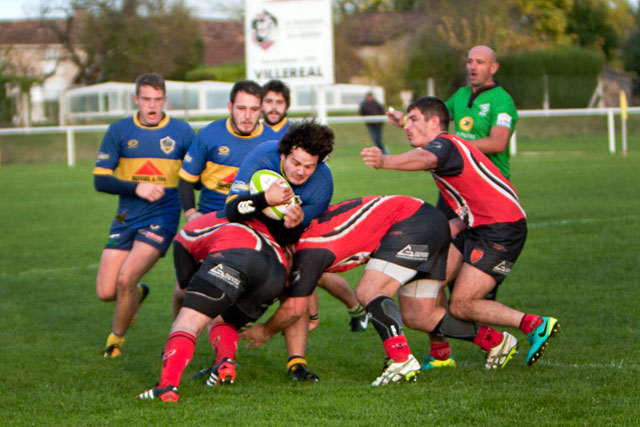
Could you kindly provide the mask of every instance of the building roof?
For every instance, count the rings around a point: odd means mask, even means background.
[[[62,20],[56,20],[46,21],[38,20],[26,20],[24,21],[8,21],[0,22],[0,45],[6,45],[29,44],[37,45],[48,44],[57,44],[58,40],[55,33],[47,26],[54,25],[62,29],[66,23]]]

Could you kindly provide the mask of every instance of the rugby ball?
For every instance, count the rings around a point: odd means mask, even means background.
[[[290,187],[289,183],[280,175],[272,170],[262,169],[253,174],[250,180],[250,193],[253,194],[263,192],[277,181],[282,180],[280,183],[283,187]],[[261,211],[268,217],[275,220],[282,220],[285,214],[290,207],[295,204],[295,196],[290,203],[276,206],[270,206]]]

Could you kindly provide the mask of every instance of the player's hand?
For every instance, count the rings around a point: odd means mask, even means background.
[[[239,334],[240,338],[248,341],[246,348],[258,348],[269,340],[270,336],[266,332],[264,324],[254,324],[253,326]]]
[[[185,212],[185,217],[187,222],[190,222],[203,215],[202,213],[198,211],[193,208],[190,209],[186,211]]]
[[[285,214],[283,219],[285,228],[290,229],[295,227],[303,221],[304,217],[304,213],[300,205],[296,203],[289,208]]]
[[[366,147],[360,153],[362,158],[365,165],[373,167],[376,169],[382,168],[383,158],[383,154],[379,147]]]
[[[389,109],[386,113],[388,119],[391,124],[401,127],[404,127],[404,113],[401,111],[394,110],[393,107],[389,107]]]
[[[271,206],[277,206],[282,204],[286,204],[290,203],[294,195],[293,191],[286,183],[283,179],[279,179],[271,185],[265,192],[265,196],[267,203]]]
[[[135,193],[139,197],[153,203],[163,197],[165,193],[165,188],[164,186],[152,183],[139,183],[136,187]]]

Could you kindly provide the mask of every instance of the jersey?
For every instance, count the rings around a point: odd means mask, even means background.
[[[314,220],[302,235],[296,246],[296,252],[294,264],[291,296],[305,296],[310,295],[323,272],[331,272],[335,273],[347,271],[368,262],[371,253],[377,249],[381,241],[393,226],[410,217],[424,205],[424,201],[408,196],[367,196],[358,199],[348,200],[332,206],[320,217]],[[445,228],[447,221],[439,211]],[[420,227],[430,227],[427,223]]]
[[[445,103],[448,108],[455,125],[455,135],[466,140],[473,140],[488,137],[493,126],[502,126],[508,128],[513,135],[518,117],[517,111],[511,96],[497,83],[486,88],[482,88],[474,94],[471,87],[464,87],[455,92]],[[504,152],[486,155],[500,170],[505,177],[509,178],[510,174],[509,161],[509,142]]]
[[[283,250],[275,241],[264,224],[257,220],[253,219],[241,224],[237,223],[229,223],[222,212],[212,212],[201,216],[186,224],[176,236],[174,240],[183,246],[192,256],[196,262],[202,262],[210,253],[238,249],[249,249],[265,253],[276,259],[287,268],[287,262]]]
[[[455,211],[459,218],[466,222],[471,227],[475,227],[500,223],[511,223],[526,219],[526,215],[521,205],[517,194],[513,186],[500,172],[497,168],[486,156],[470,143],[452,135],[441,134],[423,148],[434,154],[438,160],[438,167],[431,171],[442,196],[449,207]]]
[[[304,213],[302,224],[306,226],[310,224],[312,220],[318,217],[328,208],[333,192],[333,181],[331,171],[325,162],[319,164],[309,179],[301,185],[291,185],[293,191],[298,198]],[[249,194],[249,183],[252,176],[256,171],[263,169],[271,170],[285,176],[282,166],[281,156],[278,150],[278,142],[272,141],[260,144],[243,162],[238,172],[230,191],[229,196]]]
[[[198,211],[206,213],[223,209],[224,203],[239,167],[245,157],[261,142],[278,139],[274,132],[261,124],[248,136],[240,136],[233,131],[230,118],[213,121],[198,132],[189,151],[185,157],[179,177],[190,183],[202,182],[202,188],[198,205]]]
[[[152,203],[134,195],[128,196],[120,195],[116,218],[114,225],[125,226],[130,229],[141,228],[151,224],[159,225],[175,234],[178,226],[180,211],[180,206],[177,193],[178,175],[183,159],[194,137],[194,132],[186,122],[165,116],[156,127],[143,126],[136,116],[116,121],[110,125],[102,141],[93,173],[97,175],[116,175],[119,180],[141,183],[155,183],[165,186],[165,195],[159,200]]]
[[[285,135],[289,128],[290,124],[291,123],[287,117],[286,117],[274,126],[269,125],[265,121],[264,125],[272,130],[275,134],[278,141]]]

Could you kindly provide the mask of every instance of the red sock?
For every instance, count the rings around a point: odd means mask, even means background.
[[[433,343],[432,341],[431,345],[430,356],[437,360],[445,360],[449,358],[451,354],[451,349],[449,343]]]
[[[410,354],[410,349],[405,336],[403,335],[400,335],[386,339],[383,344],[388,357],[392,358],[396,362],[403,362],[407,360]]]
[[[196,339],[193,335],[181,331],[171,334],[168,338],[164,349],[162,373],[158,387],[163,389],[169,385],[179,386],[182,373],[190,361],[193,355],[195,347]]]
[[[213,326],[209,332],[209,340],[216,354],[215,364],[219,363],[224,358],[229,358],[234,360],[238,345],[238,334],[235,327],[227,323],[218,323]]]
[[[525,314],[521,320],[520,329],[523,333],[528,334],[535,330],[542,322],[542,317],[532,314]]]
[[[502,333],[488,326],[483,325],[472,342],[480,347],[485,351],[488,351],[492,348],[501,343],[504,337]]]

